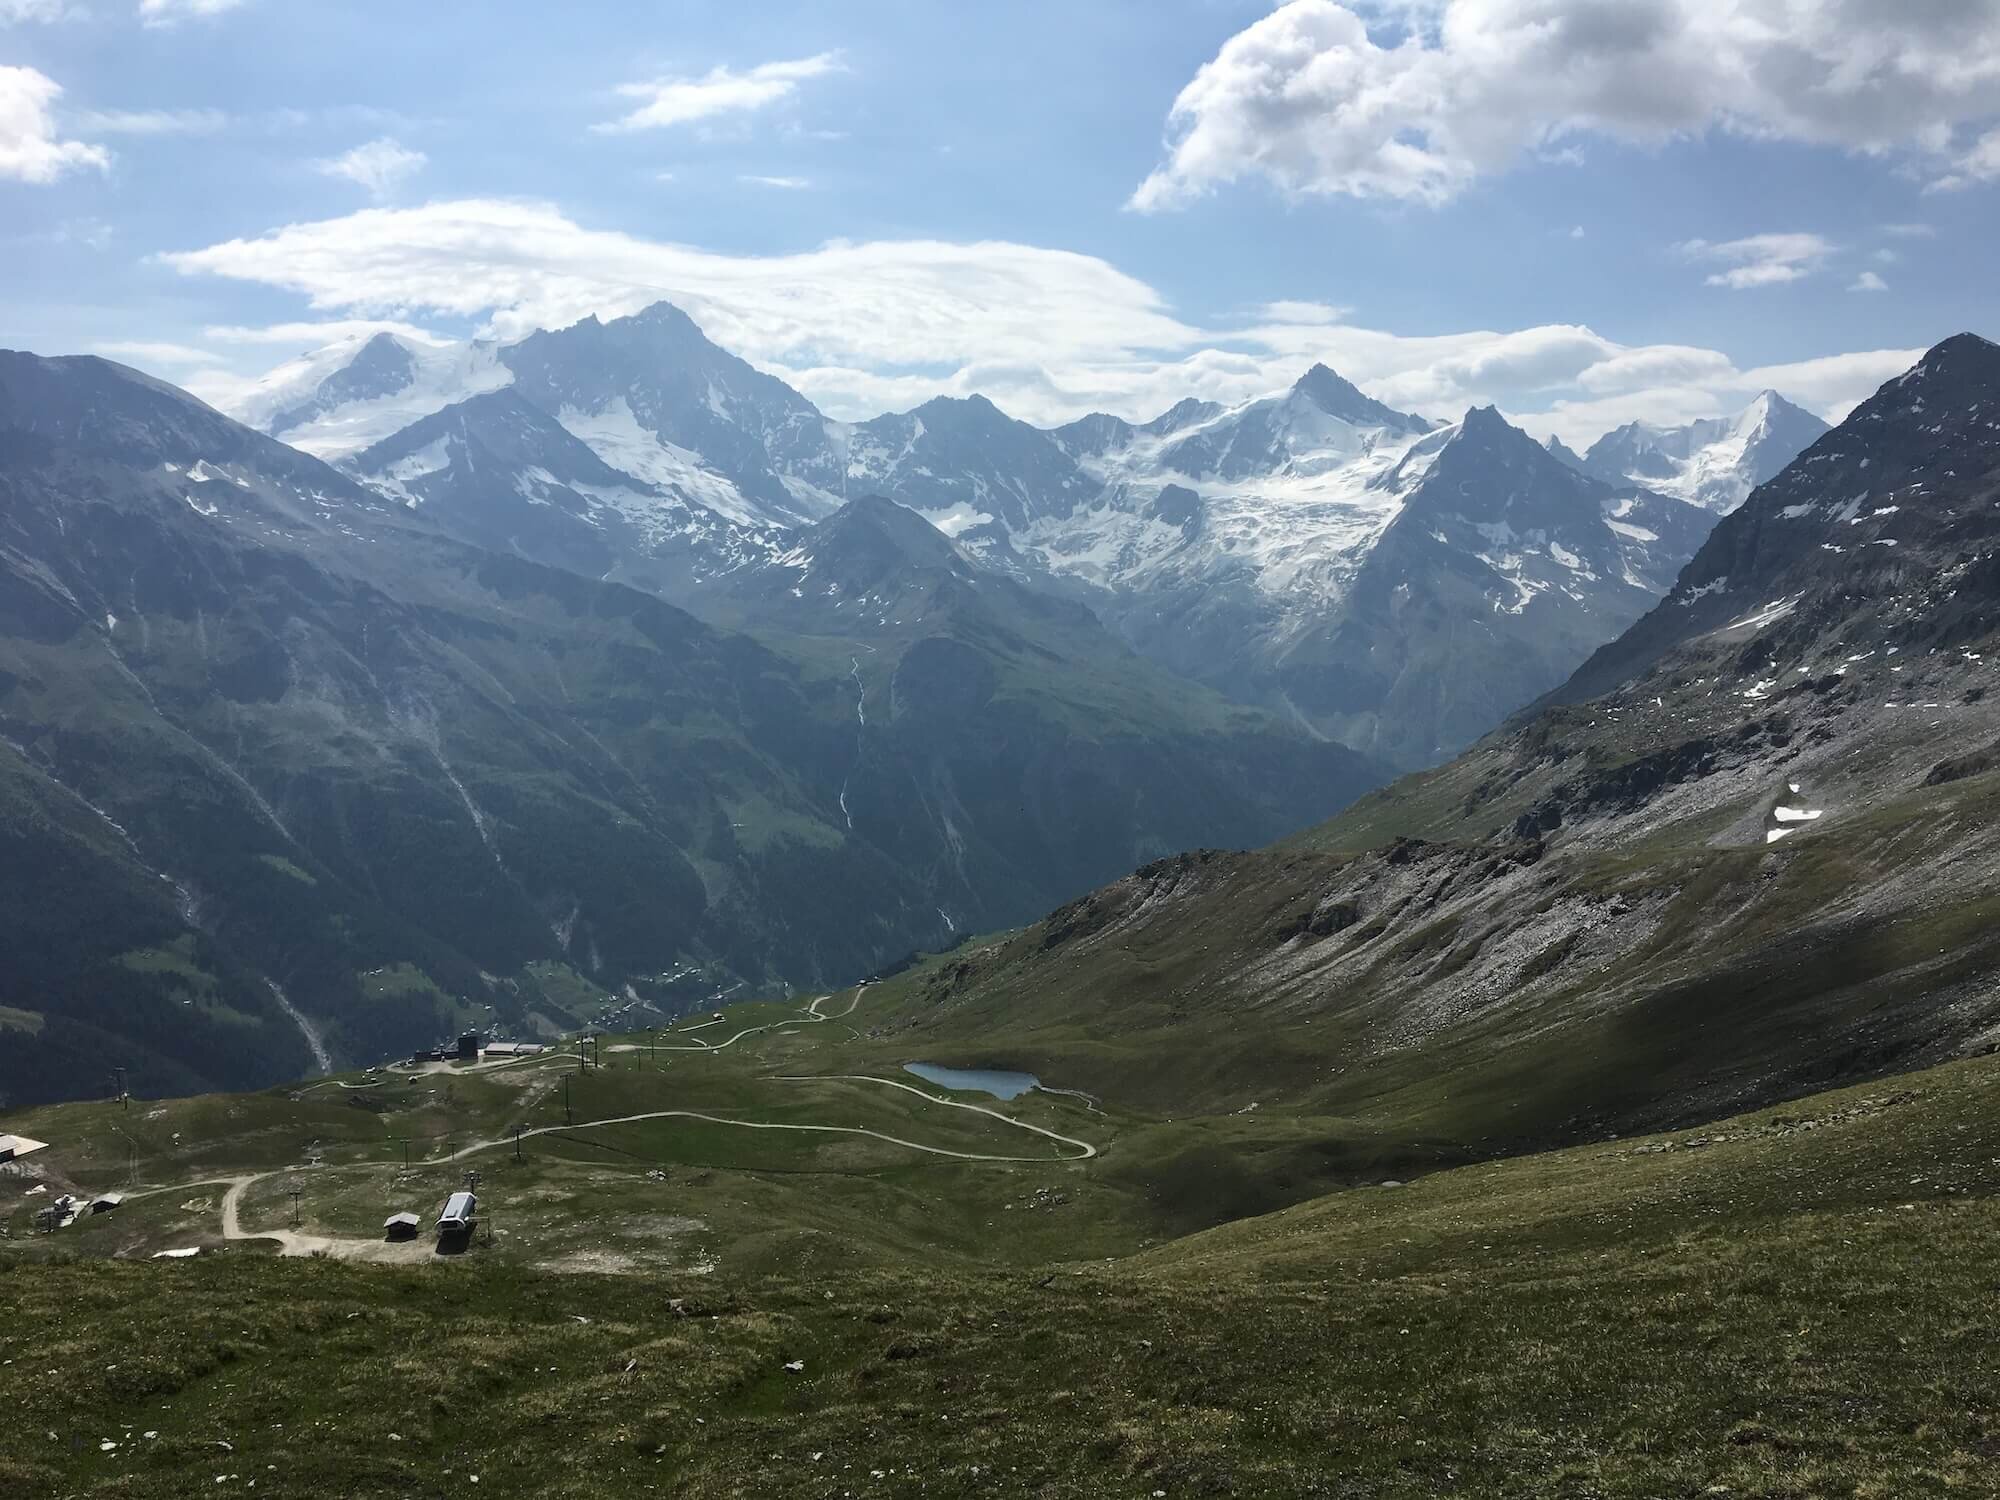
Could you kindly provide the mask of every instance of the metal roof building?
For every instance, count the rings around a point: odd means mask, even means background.
[[[0,1134],[0,1162],[16,1160],[29,1154],[46,1148],[47,1143],[12,1134]]]

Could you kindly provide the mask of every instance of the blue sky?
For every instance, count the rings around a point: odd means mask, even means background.
[[[108,351],[228,405],[249,378],[310,345],[382,320],[450,337],[519,331],[672,296],[724,342],[848,417],[978,388],[1027,419],[1050,422],[1100,406],[1143,417],[1190,393],[1232,400],[1283,384],[1318,357],[1395,403],[1443,417],[1483,400],[1576,442],[1633,416],[1673,421],[1739,406],[1764,383],[1836,415],[1927,344],[1961,329],[2000,333],[1991,248],[2000,225],[2000,6],[1985,0],[1335,0],[789,5],[341,4],[259,0],[0,0],[0,343],[51,352]]]

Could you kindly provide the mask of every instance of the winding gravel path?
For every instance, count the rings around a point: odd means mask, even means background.
[[[711,1044],[697,1039],[694,1046],[668,1046],[656,1047],[642,1043],[615,1044],[610,1050],[615,1053],[663,1051],[692,1052],[718,1052],[748,1036],[784,1027],[842,1019],[852,1014],[869,984],[864,984],[857,987],[847,1009],[831,1017],[817,1009],[832,997],[823,995],[809,1002],[800,1016],[743,1029],[723,1041]],[[670,1034],[684,1035],[719,1023],[711,1020],[695,1026],[682,1028]]]
[[[871,1083],[912,1093],[931,1103],[985,1115],[1017,1128],[1047,1137],[1059,1143],[1079,1148],[1081,1155],[1061,1159],[1076,1160],[1092,1159],[1098,1155],[1097,1149],[1089,1143],[1028,1122],[1022,1121],[989,1107],[944,1098],[901,1081],[870,1075],[779,1075],[775,1081],[808,1082],[838,1081]],[[1024,1158],[980,1158],[1018,1160]]]

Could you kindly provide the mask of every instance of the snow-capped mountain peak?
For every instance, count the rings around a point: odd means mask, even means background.
[[[1173,430],[1173,441],[1159,452],[1160,463],[1190,480],[1229,484],[1261,476],[1281,475],[1297,478],[1331,474],[1387,448],[1398,446],[1431,430],[1431,424],[1422,417],[1396,411],[1371,398],[1323,365],[1315,365],[1287,391],[1205,416]]]
[[[1342,419],[1360,428],[1377,427],[1414,434],[1429,430],[1431,424],[1423,418],[1396,411],[1366,395],[1323,363],[1316,363],[1292,386],[1292,393],[1328,415]]]
[[[510,385],[529,403],[561,423],[608,464],[651,486],[671,488],[740,526],[798,525],[839,505],[843,462],[837,431],[803,395],[709,341],[691,318],[670,303],[658,302],[635,314],[606,322],[593,315],[561,330],[536,332],[514,344],[426,342],[386,332],[342,341],[282,366],[232,407],[232,415],[317,456],[342,463],[445,408]]]
[[[427,342],[384,331],[371,336],[342,340],[277,368],[231,406],[230,415],[319,458],[337,462],[388,438],[405,427],[457,401],[507,386],[512,379],[492,342]]]
[[[632,315],[604,322],[592,317],[561,330],[536,332],[502,352],[526,398],[551,414],[610,463],[655,483],[676,485],[730,519],[746,525],[797,525],[826,514],[839,504],[842,458],[827,420],[811,402],[781,381],[714,344],[683,311],[663,301]]]
[[[1827,424],[1772,390],[1765,390],[1739,412],[1670,429],[1634,422],[1605,435],[1590,447],[1582,460],[1585,471],[1613,483],[1641,485],[1723,514],[1735,509],[1758,486],[1774,476],[1829,429]]]

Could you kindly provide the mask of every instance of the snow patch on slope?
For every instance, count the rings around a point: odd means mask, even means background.
[[[621,397],[593,413],[566,406],[555,414],[557,422],[596,453],[608,465],[661,488],[673,489],[730,520],[751,526],[765,523],[761,513],[733,482],[706,466],[700,456],[663,439],[640,424],[628,401]]]

